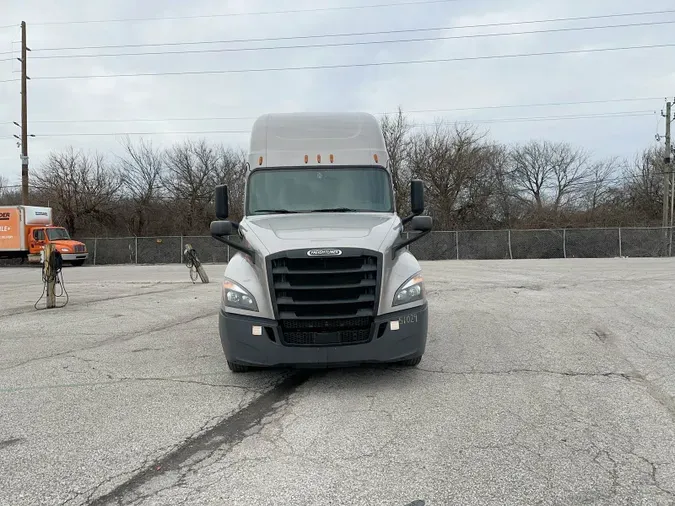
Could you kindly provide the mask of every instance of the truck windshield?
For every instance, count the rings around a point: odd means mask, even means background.
[[[330,168],[264,169],[253,172],[250,176],[247,186],[247,214],[255,214],[307,212],[393,212],[393,199],[389,174],[383,169],[368,167],[359,168]]]
[[[47,228],[47,235],[50,241],[63,240],[70,240],[70,237],[66,229],[62,228]]]

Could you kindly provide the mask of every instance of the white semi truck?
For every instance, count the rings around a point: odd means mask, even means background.
[[[393,186],[384,139],[377,118],[365,113],[294,113],[263,115],[256,120],[252,129],[245,189],[244,216],[239,224],[228,220],[228,194],[226,185],[216,187],[216,221],[211,222],[211,236],[237,250],[226,267],[222,288],[219,328],[221,342],[230,370],[241,373],[253,367],[280,366],[318,366],[375,363],[396,363],[416,367],[425,351],[428,325],[428,307],[420,264],[405,247],[431,231],[432,218],[424,215],[423,182],[414,179],[411,185],[411,215],[400,219],[396,212]],[[412,235],[406,239],[402,228],[409,222]]]

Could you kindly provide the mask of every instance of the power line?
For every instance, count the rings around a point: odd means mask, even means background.
[[[63,25],[105,23],[163,21],[171,20],[204,19],[232,17],[298,14],[305,13],[358,10],[423,5],[457,3],[465,0],[421,0],[417,1],[402,1],[390,3],[384,3],[364,5],[321,7],[317,8],[284,10],[251,12],[233,13],[226,13],[202,15],[175,16],[159,18],[129,18],[86,20],[62,21],[54,21],[31,23],[34,26]]]
[[[652,110],[637,110],[635,111],[624,111],[605,113],[548,116],[505,118],[486,119],[466,120],[454,120],[451,122],[477,124],[486,124],[520,122],[535,122],[569,120],[624,117],[634,117],[652,115],[656,112]],[[194,135],[217,134],[249,134],[251,129],[240,129],[236,130],[210,130],[188,131],[156,131],[134,132],[66,132],[35,134],[37,139],[38,138],[101,136],[151,135]],[[418,128],[423,127],[435,126],[437,123],[413,123],[409,126]]]
[[[279,67],[235,69],[157,72],[135,73],[75,75],[35,76],[32,80],[88,79],[101,78],[136,77],[161,76],[184,76],[274,72],[305,70],[324,70],[354,68],[377,67],[400,65],[423,64],[502,59],[574,54],[597,53],[675,47],[675,43],[657,44],[638,46],[632,46],[551,51],[535,53],[524,53],[500,55],[488,55],[433,59],[411,60],[341,64],[313,65],[290,67]]]
[[[354,37],[426,32],[431,31],[446,31],[462,29],[491,28],[519,25],[540,24],[545,23],[593,20],[652,15],[675,14],[675,9],[670,10],[650,11],[644,11],[603,15],[551,18],[510,22],[500,22],[439,27],[398,29],[364,32],[346,32],[327,34],[315,34],[273,37],[232,39],[197,41],[175,42],[105,45],[70,47],[42,48],[32,49],[32,53],[58,51],[72,51],[79,50],[136,48],[169,46],[192,45],[219,44],[263,42],[298,40],[338,37]]]
[[[59,59],[137,56],[169,55],[176,54],[194,54],[261,51],[292,49],[304,49],[375,45],[384,44],[413,43],[419,42],[496,37],[539,34],[597,30],[633,27],[638,27],[675,24],[675,20],[660,21],[581,27],[573,27],[511,32],[443,36],[367,41],[335,42],[326,43],[255,47],[204,49],[169,51],[153,51],[129,53],[97,53],[66,55],[32,56],[32,59]],[[4,61],[13,60],[9,58]]]
[[[403,114],[442,113],[518,108],[553,107],[579,105],[588,105],[630,102],[643,102],[660,100],[664,97],[638,97],[634,98],[620,98],[593,100],[548,102],[517,104],[499,104],[469,107],[453,108],[415,109],[403,111]],[[221,116],[219,117],[176,117],[154,118],[131,118],[109,119],[32,119],[31,123],[66,124],[71,123],[125,123],[203,121],[255,120],[258,116]],[[397,114],[398,110],[374,113],[381,116]],[[6,122],[1,124],[11,125],[13,122]]]

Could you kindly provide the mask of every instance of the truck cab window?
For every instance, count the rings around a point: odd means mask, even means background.
[[[62,228],[50,228],[46,230],[50,241],[65,240],[69,240],[71,239],[66,229]]]
[[[37,229],[39,230],[35,230],[33,234],[35,240],[38,241],[44,241],[45,239],[45,234],[43,229]]]

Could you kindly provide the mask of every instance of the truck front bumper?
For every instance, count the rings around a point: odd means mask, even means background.
[[[82,260],[86,260],[88,257],[88,253],[84,252],[86,253],[62,253],[61,256],[63,261],[65,262],[69,262]]]
[[[425,351],[428,327],[428,308],[426,304],[403,311],[375,317],[374,334],[369,342],[357,344],[330,346],[288,346],[281,343],[278,322],[271,320],[244,316],[220,311],[219,318],[219,332],[224,353],[229,361],[243,365],[264,367],[277,366],[306,366],[313,367],[397,362],[422,356]],[[253,326],[262,326],[262,335],[253,335]],[[397,322],[393,327],[399,326],[397,330],[392,329],[391,321]]]

